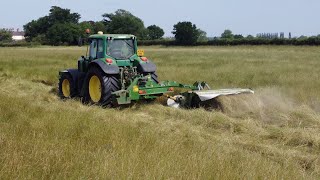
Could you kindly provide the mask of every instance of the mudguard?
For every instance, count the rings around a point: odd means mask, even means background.
[[[152,73],[156,71],[156,66],[153,62],[149,61],[145,63],[143,62],[139,62],[138,69],[139,72],[146,73]]]
[[[92,61],[89,65],[89,70],[91,66],[96,65],[100,67],[102,71],[106,73],[107,74],[116,75],[114,74],[119,74],[120,72],[119,67],[115,65],[109,65],[98,60],[94,60],[96,61]]]
[[[68,70],[60,71],[59,73],[60,75],[64,73],[69,73],[70,74],[72,78],[75,83],[76,84],[77,84],[79,75],[81,73],[77,70],[79,69],[66,69]]]

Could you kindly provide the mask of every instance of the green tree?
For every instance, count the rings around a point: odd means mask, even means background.
[[[244,37],[244,36],[240,34],[236,34],[235,36],[234,34],[234,39],[243,39]]]
[[[158,26],[154,25],[149,26],[147,27],[148,33],[148,38],[152,40],[159,39],[163,37],[164,33],[163,29]]]
[[[41,37],[47,33],[50,28],[56,24],[67,23],[77,24],[79,22],[80,16],[78,13],[72,13],[71,14],[70,9],[64,9],[56,6],[52,6],[50,10],[49,15],[42,17],[36,20],[33,20],[25,25],[24,26],[25,36],[27,41],[31,41],[34,39],[32,38]],[[51,37],[46,36],[46,39],[50,39]]]
[[[45,17],[42,17],[37,20],[33,20],[22,27],[24,28],[26,41],[30,41],[29,42],[33,40],[33,38],[37,37],[37,36],[45,34],[50,27],[49,18],[48,16],[43,16]]]
[[[108,33],[106,29],[106,27],[102,21],[97,21],[99,22],[94,22],[94,32],[96,33],[100,31],[105,32],[103,33]]]
[[[81,37],[85,37],[87,36],[86,31],[86,29],[90,29],[91,33],[96,33],[94,29],[94,26],[95,22],[91,21],[86,21],[79,23]]]
[[[108,33],[121,34],[132,34],[142,39],[145,38],[145,29],[143,21],[139,18],[133,15],[129,12],[125,10],[120,9],[113,13],[107,13],[102,15],[104,19],[103,20],[104,24],[106,25],[107,31]]]
[[[254,39],[254,36],[250,35],[249,35],[245,38],[250,39]]]
[[[141,31],[139,36],[138,36],[140,40],[148,40],[149,39],[148,34],[149,36],[148,32],[149,33],[147,28],[143,28]]]
[[[207,33],[204,31],[200,29],[198,29],[199,35],[197,42],[198,41],[199,42],[203,42],[208,41]]]
[[[48,39],[48,43],[52,45],[75,45],[78,43],[78,39],[81,35],[81,29],[79,25],[72,23],[58,23],[49,28],[47,34],[46,32],[46,37],[51,37],[49,38]]]
[[[49,16],[49,22],[47,22],[51,25],[53,25],[57,23],[72,23],[76,24],[78,23],[80,18],[81,18],[80,14],[76,13],[71,13],[70,9],[64,9],[56,6],[52,6],[50,10]]]
[[[221,38],[230,39],[234,38],[234,35],[233,35],[231,30],[227,29],[221,34]]]
[[[0,42],[3,41],[11,41],[12,39],[12,33],[7,30],[3,29],[0,29]]]
[[[304,35],[300,35],[302,36],[298,37],[298,39],[307,39],[308,37]]]
[[[105,33],[109,33],[107,32],[106,31],[106,27],[102,21],[95,22],[93,21],[84,21],[80,23],[79,23],[81,30],[82,37],[85,37],[86,35],[85,29],[86,31],[86,29],[90,29],[90,30],[92,34],[96,34],[100,31],[101,31]]]
[[[195,24],[193,24],[190,22],[178,22],[178,23],[174,25],[174,29],[172,33],[175,35],[175,39],[177,44],[182,45],[194,45],[197,41],[199,37],[199,32]]]

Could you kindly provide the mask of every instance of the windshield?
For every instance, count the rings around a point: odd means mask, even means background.
[[[112,40],[107,40],[107,55],[108,55],[116,59],[127,59],[133,55],[134,55],[134,43],[133,39],[110,39]]]

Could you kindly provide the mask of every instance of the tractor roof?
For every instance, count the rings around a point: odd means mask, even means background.
[[[111,38],[120,39],[129,39],[135,37],[134,35],[126,34],[93,34],[95,35],[90,35],[89,39],[90,38],[103,38],[103,39],[111,37]]]

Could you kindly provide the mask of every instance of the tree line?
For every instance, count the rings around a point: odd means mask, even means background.
[[[52,6],[48,15],[40,18],[27,23],[24,27],[26,41],[31,42],[37,42],[42,44],[57,45],[75,45],[78,43],[78,39],[86,36],[85,29],[90,29],[92,33],[96,33],[100,31],[116,34],[132,34],[136,35],[140,39],[149,40],[160,39],[164,35],[164,31],[159,27],[155,25],[152,25],[146,28],[142,20],[129,12],[124,10],[118,10],[114,13],[106,13],[102,15],[103,20],[99,21],[87,21],[79,22],[81,15],[77,13],[73,13],[68,9],[64,9],[56,6]]]
[[[86,29],[90,29],[92,34],[95,34],[99,31],[112,34],[134,34],[139,40],[139,44],[144,45],[227,45],[310,45],[320,45],[320,35],[309,37],[302,36],[298,38],[293,38],[289,39],[283,38],[271,38],[256,37],[249,35],[246,37],[240,34],[233,34],[231,30],[225,30],[220,37],[208,38],[206,32],[200,29],[194,24],[191,22],[179,22],[173,26],[172,34],[174,35],[174,39],[163,38],[164,32],[162,28],[156,25],[145,27],[144,22],[139,18],[127,11],[120,9],[112,13],[104,13],[100,21],[87,21],[79,22],[81,15],[73,12],[69,9],[65,9],[57,6],[52,6],[48,15],[39,18],[30,22],[23,26],[25,33],[26,42],[31,43],[47,45],[78,45],[79,38],[83,38],[87,36],[85,32]],[[0,29],[0,42],[9,42],[11,38],[11,33],[4,29]]]
[[[150,41],[157,40],[163,40],[164,30],[156,25],[147,26],[146,28],[143,21],[126,10],[119,9],[113,13],[106,13],[102,15],[102,21],[89,21],[79,22],[81,16],[80,14],[71,12],[70,9],[64,9],[53,5],[50,10],[48,15],[32,21],[24,25],[25,37],[27,42],[34,42],[42,44],[57,45],[77,45],[79,38],[86,37],[85,29],[90,29],[94,35],[99,31],[112,34],[133,34],[140,40]],[[175,35],[175,41],[181,45],[194,45],[195,42],[207,40],[205,32],[197,28],[196,25],[189,22],[180,22],[174,25],[172,33]]]
[[[294,45],[298,46],[303,45],[320,45],[320,35],[307,37],[308,36],[303,36],[291,38],[282,38],[276,37],[272,38],[266,37],[258,37],[260,36],[255,37],[251,35],[249,35],[245,37],[243,35],[239,34],[233,34],[232,31],[227,29],[222,33],[220,37],[208,38],[203,39],[196,41],[194,41],[192,45],[195,46],[204,46],[208,45],[219,46],[227,46],[232,45],[230,46],[239,45]],[[182,45],[188,45],[188,44],[177,41],[177,39],[163,39],[161,40],[156,40],[140,41],[139,44],[148,46],[149,45],[163,45],[167,46]]]

